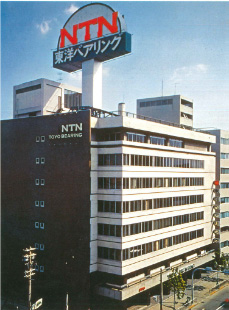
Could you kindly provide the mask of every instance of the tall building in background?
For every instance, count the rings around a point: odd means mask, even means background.
[[[79,108],[82,104],[82,97],[81,90],[78,88],[64,84],[42,78],[32,81],[28,82],[15,86],[13,92],[13,118],[19,118],[33,116],[47,115],[52,114],[58,112],[66,112],[70,109],[74,109]]]
[[[23,282],[23,272],[24,266],[21,261],[22,248],[34,246],[37,252],[37,269],[34,283],[33,298],[44,297],[44,305],[55,304],[55,309],[63,308],[66,292],[69,292],[69,308],[83,310],[88,309],[90,297],[92,309],[107,309],[111,306],[126,308],[135,303],[136,298],[148,298],[160,281],[159,270],[163,269],[163,281],[167,280],[173,266],[177,266],[184,274],[196,267],[205,265],[212,260],[212,185],[215,178],[215,154],[211,150],[211,144],[215,142],[215,136],[206,133],[181,128],[175,124],[168,125],[162,121],[158,122],[125,112],[124,104],[120,104],[118,115],[93,108],[74,112],[2,121],[2,177],[3,181],[2,194],[2,266],[3,292],[9,294],[16,289],[25,292],[27,283]]]
[[[212,145],[212,149],[216,154],[216,179],[220,181],[220,247],[221,253],[224,253],[225,255],[229,255],[229,131],[217,129],[208,131],[216,136],[216,143]]]
[[[167,96],[139,99],[137,101],[137,114],[156,119],[164,120],[165,121],[174,123],[188,127],[193,127],[193,102],[183,96],[179,95],[172,96]]]

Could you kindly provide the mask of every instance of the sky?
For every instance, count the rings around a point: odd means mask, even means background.
[[[101,1],[125,16],[128,32],[132,34],[132,50],[131,54],[103,63],[103,110],[117,111],[118,102],[125,102],[127,111],[136,113],[136,99],[162,96],[162,79],[163,81],[163,96],[180,94],[194,101],[194,128],[220,128],[229,131],[229,2],[206,1],[202,2],[196,1],[192,2],[182,1],[169,2],[163,1]],[[68,19],[78,8],[92,2],[82,1],[2,1],[1,7],[1,119],[10,119],[13,115],[13,86],[40,78],[45,78],[81,87],[82,71],[68,73],[52,68],[52,52],[56,49],[60,30]]]

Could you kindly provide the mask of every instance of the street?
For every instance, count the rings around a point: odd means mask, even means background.
[[[206,301],[203,302],[195,307],[194,307],[191,309],[198,310],[215,310],[220,307],[222,303],[225,299],[229,297],[229,286],[226,286],[226,287],[221,290],[220,290],[209,297],[208,297]],[[223,307],[219,309],[226,309]]]

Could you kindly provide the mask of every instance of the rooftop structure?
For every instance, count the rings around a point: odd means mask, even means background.
[[[68,85],[41,78],[39,79],[14,86],[13,95],[13,118],[20,118],[32,116],[49,115],[58,112],[66,112],[70,109],[80,107],[82,104],[82,98],[81,89]]]
[[[183,96],[179,95],[175,95],[173,96],[166,96],[150,98],[140,99],[137,100],[137,114],[146,116],[174,123],[188,127],[193,127],[193,102]]]

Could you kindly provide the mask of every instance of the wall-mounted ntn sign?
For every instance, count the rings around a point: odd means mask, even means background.
[[[91,3],[91,4],[84,6],[75,12],[67,21],[61,30],[56,51],[53,52],[53,67],[64,71],[71,72],[78,70],[82,68],[82,62],[87,60],[94,59],[101,62],[121,56],[131,52],[131,35],[127,32],[124,17],[107,5],[98,3]]]

